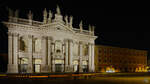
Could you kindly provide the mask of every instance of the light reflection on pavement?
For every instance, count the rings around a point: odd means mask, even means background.
[[[20,77],[10,78],[12,77],[8,78],[3,78],[7,75],[3,74],[0,75],[1,77],[0,82],[3,81],[1,82],[5,82],[5,84],[15,83],[16,84],[150,84],[150,77],[149,73],[143,73],[145,74],[141,73],[135,74],[133,75],[132,73],[128,74],[123,75],[125,74],[124,73],[120,74],[122,73],[118,73],[113,75],[109,74],[99,75],[98,76],[94,78],[82,79],[84,78],[78,79],[64,79],[63,80],[62,75],[57,75],[58,76],[62,78],[60,79],[54,79],[43,76],[41,76],[45,78],[35,78],[39,76],[29,76],[29,78],[25,76],[26,77]],[[55,75],[51,75],[48,77],[55,77]],[[65,75],[63,75],[63,76],[67,76]],[[77,76],[79,75],[78,73]],[[75,76],[77,75],[72,75]],[[118,74],[120,75],[117,75]],[[140,74],[142,75],[139,75]]]
[[[109,84],[150,84],[150,76],[148,77],[95,77],[97,78],[93,79],[94,82],[94,80],[98,82],[104,84],[102,83]],[[97,84],[98,84],[98,83],[97,82]]]

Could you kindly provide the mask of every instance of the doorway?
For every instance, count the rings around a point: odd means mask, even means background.
[[[79,65],[74,65],[74,69],[73,67],[74,72],[79,72]]]
[[[28,65],[28,59],[26,58],[20,58],[19,60],[19,64],[18,69],[19,67],[19,73],[27,73]]]
[[[34,67],[34,72],[36,73],[40,73],[41,71],[41,65],[39,64],[35,64]]]
[[[28,65],[26,64],[19,64],[19,72],[22,73],[27,73],[27,69]]]
[[[41,71],[41,59],[34,59],[34,72],[36,73],[40,73]]]
[[[83,65],[83,72],[88,72],[88,66],[87,65]]]
[[[57,72],[61,72],[62,68],[62,65],[60,64],[55,64],[55,71]]]
[[[79,72],[79,61],[78,60],[74,60],[73,63],[73,71],[75,72]]]

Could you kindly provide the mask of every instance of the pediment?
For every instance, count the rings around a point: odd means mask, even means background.
[[[51,29],[51,28],[57,31],[64,31],[74,33],[74,30],[71,28],[63,24],[57,23],[53,23],[46,25],[42,25],[42,27],[47,27],[45,28]]]
[[[64,25],[57,25],[53,28],[56,28],[56,30],[61,31],[72,32],[73,34],[74,31],[70,28]]]

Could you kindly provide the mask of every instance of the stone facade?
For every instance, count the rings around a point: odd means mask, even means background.
[[[57,7],[56,12],[54,19],[52,19],[52,14],[50,10],[49,9],[49,14],[46,9],[43,12],[43,22],[33,20],[33,15],[30,10],[28,15],[28,19],[22,19],[18,17],[18,11],[15,12],[15,16],[13,16],[13,12],[10,8],[9,11],[9,21],[4,23],[8,28],[8,73],[40,73],[59,72],[93,72],[95,71],[94,58],[94,51],[95,39],[98,37],[94,35],[94,28],[93,26],[89,26],[89,31],[87,30],[83,30],[82,23],[80,23],[80,29],[76,28],[73,28],[72,23],[73,17],[70,17],[66,16],[64,21],[59,8],[60,7]]]
[[[147,70],[147,56],[148,52],[145,50],[140,50],[124,48],[115,47],[102,45],[96,45],[95,48],[95,66],[96,72],[146,72]]]

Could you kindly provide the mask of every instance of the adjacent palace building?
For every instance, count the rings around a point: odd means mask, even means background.
[[[100,45],[96,45],[95,48],[95,66],[96,72],[146,72],[147,70],[147,51],[143,50],[139,50],[124,48],[115,47]]]
[[[79,25],[79,28],[73,28],[72,23],[73,25],[73,18],[72,16],[68,17],[68,16],[63,17],[61,14],[60,9],[61,8],[57,7],[56,12],[56,14],[53,14],[50,9],[48,13],[46,9],[43,12],[43,20],[42,22],[33,20],[33,15],[30,10],[28,15],[28,19],[23,19],[18,17],[18,13],[17,9],[14,13],[10,8],[9,11],[9,21],[7,22],[3,22],[8,28],[8,73],[39,73],[60,72],[95,72],[94,57],[94,51],[95,39],[98,37],[94,35],[94,26],[89,26],[89,30],[83,30],[82,21]]]

